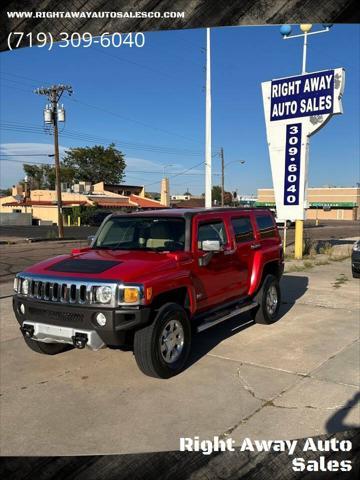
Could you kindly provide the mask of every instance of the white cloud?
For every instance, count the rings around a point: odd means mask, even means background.
[[[53,157],[48,157],[43,155],[53,154],[54,150],[53,144],[49,143],[5,143],[0,145],[0,188],[8,188],[15,184],[20,180],[24,178],[23,163],[53,163],[54,161]],[[60,155],[64,154],[68,147],[59,146]]]

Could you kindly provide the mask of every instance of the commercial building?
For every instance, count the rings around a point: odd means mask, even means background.
[[[306,219],[333,220],[356,220],[360,219],[360,187],[314,187],[308,189],[308,204],[309,208],[306,211]],[[256,206],[265,206],[275,208],[275,201],[273,189],[258,189],[258,196]]]

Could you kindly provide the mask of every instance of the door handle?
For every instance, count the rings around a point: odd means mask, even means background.
[[[256,244],[253,244],[249,247],[253,250],[255,250],[261,248],[261,244],[255,243]]]

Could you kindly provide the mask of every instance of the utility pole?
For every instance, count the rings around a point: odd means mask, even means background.
[[[212,208],[212,188],[211,163],[212,159],[211,152],[211,81],[210,42],[210,28],[207,28],[207,37],[206,60],[206,121],[205,144],[205,208]]]
[[[220,151],[221,163],[221,170],[222,174],[221,189],[221,205],[223,208],[224,204],[224,177],[225,173],[224,156],[224,152],[222,146]]]
[[[58,122],[65,120],[63,108],[62,111],[62,116],[59,120],[58,103],[63,93],[66,92],[70,95],[73,93],[71,85],[54,85],[48,88],[41,87],[33,91],[34,93],[47,96],[50,104],[44,111],[44,117],[45,123],[52,125],[54,138],[54,157],[55,163],[56,185],[57,200],[58,220],[58,234],[60,238],[64,237],[63,215],[62,208],[61,181],[60,159],[59,154],[58,129]]]

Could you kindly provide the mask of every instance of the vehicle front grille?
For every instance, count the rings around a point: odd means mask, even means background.
[[[91,288],[87,288],[87,285],[79,283],[68,283],[42,280],[28,279],[29,283],[28,296],[31,298],[63,303],[77,303],[81,304],[90,303]]]
[[[55,278],[25,274],[17,274],[17,286],[14,287],[17,294],[28,298],[46,302],[53,302],[59,304],[88,305],[94,306],[99,305],[95,295],[96,289],[102,286],[109,286],[112,291],[112,298],[110,302],[106,303],[107,306],[116,306],[118,291],[118,284],[111,282],[103,282],[97,283],[93,281],[81,280],[77,280],[66,278]],[[27,287],[24,282],[28,282]]]

